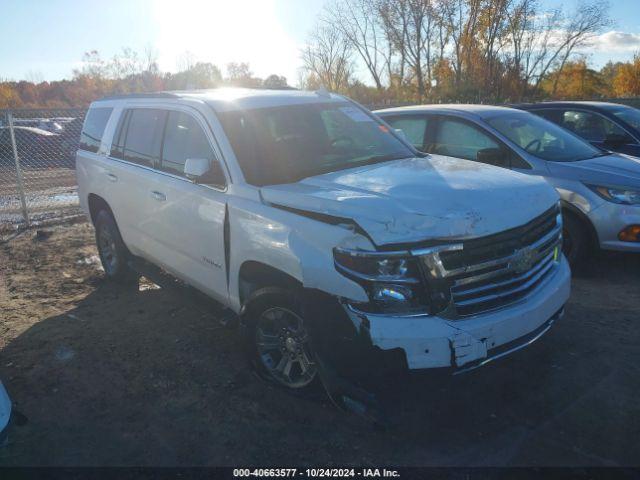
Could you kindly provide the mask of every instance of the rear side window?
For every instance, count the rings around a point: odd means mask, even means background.
[[[124,159],[124,143],[126,136],[128,122],[130,114],[130,110],[126,110],[121,116],[112,142],[110,156],[115,158]]]
[[[441,123],[434,144],[432,153],[471,160],[477,160],[478,152],[482,150],[491,149],[498,149],[501,147],[488,136],[475,127],[456,120],[444,119]]]
[[[163,130],[166,116],[166,111],[155,109],[133,109],[129,114],[126,133],[124,141],[124,159],[131,162],[146,166],[152,167],[159,163]]]
[[[404,116],[400,117],[383,118],[394,128],[402,130],[404,133],[408,141],[417,149],[423,151],[424,149],[426,129],[428,125],[428,121],[427,117],[421,116]]]
[[[170,173],[180,175],[184,175],[184,165],[187,158],[214,160],[214,155],[204,131],[195,119],[191,116],[181,112],[171,111],[168,115],[162,156],[161,169]]]
[[[88,112],[85,118],[80,138],[79,147],[80,149],[96,153],[99,148],[106,125],[113,109],[103,107],[101,108],[91,108]]]

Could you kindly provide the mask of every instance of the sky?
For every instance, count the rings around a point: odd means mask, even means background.
[[[160,68],[164,71],[176,71],[187,53],[192,60],[211,62],[222,68],[229,62],[248,62],[254,75],[264,78],[273,73],[286,76],[290,84],[296,84],[301,63],[300,52],[321,11],[330,0],[28,0],[0,0],[0,33],[0,79],[21,80],[43,79],[48,81],[71,77],[74,68],[79,67],[84,51],[97,50],[103,58],[110,58],[126,46],[141,52],[151,46],[157,54]],[[596,39],[594,46],[585,51],[594,66],[600,67],[608,61],[629,60],[640,47],[640,0],[610,0],[610,15],[616,24]],[[570,11],[579,0],[542,0],[544,7],[555,7],[563,3]]]

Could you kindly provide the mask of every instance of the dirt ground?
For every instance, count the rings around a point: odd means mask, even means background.
[[[575,280],[566,316],[539,342],[508,358],[465,375],[442,378],[419,377],[389,385],[393,427],[386,431],[375,430],[358,418],[336,410],[325,398],[298,398],[266,384],[251,373],[238,351],[234,331],[221,327],[215,316],[192,307],[178,289],[155,289],[143,282],[139,292],[122,292],[105,281],[98,264],[91,225],[85,223],[48,229],[50,236],[29,232],[0,245],[0,376],[19,411],[29,419],[24,426],[12,426],[8,445],[0,449],[0,465],[254,465],[259,466],[328,465],[640,465],[640,256],[601,254]]]

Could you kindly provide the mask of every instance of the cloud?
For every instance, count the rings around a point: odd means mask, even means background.
[[[590,47],[592,49],[604,52],[634,52],[640,50],[640,33],[631,33],[612,30],[597,36],[593,40]]]

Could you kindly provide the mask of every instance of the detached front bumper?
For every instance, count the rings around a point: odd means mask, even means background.
[[[405,354],[407,367],[412,370],[451,367],[464,370],[476,367],[526,346],[544,334],[555,320],[560,317],[570,293],[570,270],[563,256],[553,275],[530,295],[509,307],[460,320],[452,320],[435,316],[419,316],[407,317],[367,314],[345,308],[353,323],[367,329],[372,345],[384,351],[401,349]]]
[[[631,225],[640,225],[640,206],[615,204],[611,202],[605,202],[587,215],[596,229],[601,249],[608,250],[635,252],[640,252],[640,242],[633,242],[621,241],[618,236],[622,230]]]

